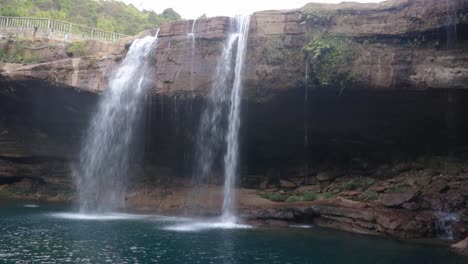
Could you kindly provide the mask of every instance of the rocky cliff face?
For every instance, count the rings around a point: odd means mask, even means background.
[[[245,76],[246,95],[262,101],[267,93],[296,89],[306,86],[311,89],[333,86],[329,83],[316,83],[320,76],[329,73],[318,71],[312,67],[306,72],[308,61],[304,46],[318,38],[332,50],[337,45],[335,37],[339,37],[351,48],[343,51],[353,53],[344,61],[332,57],[330,63],[339,62],[340,71],[345,71],[353,77],[352,85],[347,85],[346,89],[384,90],[465,89],[468,78],[466,43],[468,28],[468,3],[464,1],[394,0],[376,4],[343,3],[338,5],[309,4],[300,9],[288,11],[266,11],[253,14],[251,18],[247,56],[247,70]],[[229,18],[217,17],[197,20],[194,28],[195,38],[189,36],[193,21],[181,21],[163,25],[160,30],[157,57],[157,78],[154,89],[158,94],[167,95],[191,92],[204,94],[210,89],[212,78],[223,43],[229,29]],[[59,57],[37,65],[6,65],[2,67],[2,77],[12,80],[35,79],[47,80],[52,83],[70,86],[85,90],[102,91],[105,87],[108,76],[124,52],[124,43],[131,40],[127,39],[113,45],[92,42],[87,48],[88,55],[83,58],[67,58]]]
[[[371,234],[384,234],[399,237],[432,237],[437,235],[437,211],[460,214],[459,221],[452,225],[457,238],[467,235],[466,202],[467,167],[465,160],[468,147],[468,106],[468,0],[394,0],[376,4],[343,3],[338,5],[310,4],[298,10],[257,12],[251,16],[244,81],[244,100],[242,109],[240,185],[261,191],[241,190],[239,205],[245,218],[252,222],[282,224],[286,221],[312,221],[320,225]],[[26,48],[22,57],[34,55],[36,60],[0,64],[0,187],[31,198],[73,199],[73,190],[70,177],[83,134],[101,92],[106,88],[107,81],[125,53],[131,38],[111,45],[94,42],[86,43],[81,54],[70,54],[69,45],[41,40],[21,44]],[[134,164],[135,179],[128,200],[131,205],[175,212],[185,211],[185,197],[190,187],[186,179],[192,175],[195,135],[206,95],[210,90],[217,62],[229,30],[230,19],[225,17],[196,20],[194,39],[189,35],[194,21],[183,21],[166,24],[160,28],[157,52],[154,58],[157,68],[152,95],[146,101],[144,165]],[[200,205],[208,212],[216,211],[218,204]],[[4,39],[1,44],[10,49],[18,43]],[[213,175],[213,182],[220,182],[220,175]],[[307,197],[319,200],[314,202],[301,201]]]

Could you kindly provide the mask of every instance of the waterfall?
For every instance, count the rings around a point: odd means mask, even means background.
[[[250,16],[240,16],[230,20],[232,33],[230,33],[224,45],[222,53],[217,66],[210,95],[207,106],[202,115],[197,135],[195,173],[196,183],[200,184],[209,182],[209,179],[215,168],[215,165],[224,152],[223,166],[224,164],[224,193],[222,211],[222,219],[225,221],[234,221],[234,190],[238,164],[238,137],[240,125],[240,109],[242,86],[242,74],[244,61],[246,50]],[[237,45],[237,51],[234,62],[234,52]]]
[[[460,220],[459,218],[460,218],[459,214],[455,213],[437,212],[436,216],[436,220],[435,224],[436,228],[437,236],[442,239],[452,240],[453,236],[451,228],[451,224]]]
[[[240,125],[240,110],[242,87],[242,75],[247,45],[250,17],[246,16],[236,18],[238,35],[237,51],[234,74],[234,81],[230,99],[231,102],[228,121],[229,123],[228,131],[226,140],[227,142],[227,150],[224,158],[225,170],[224,195],[223,204],[223,219],[229,221],[234,220],[235,185],[236,175],[238,171],[239,133]]]
[[[81,212],[102,212],[115,210],[124,204],[126,188],[126,181],[129,170],[129,163],[134,153],[135,139],[136,130],[139,126],[145,95],[151,81],[155,63],[149,59],[158,38],[149,36],[134,41],[121,65],[110,79],[109,84],[98,104],[97,110],[91,120],[82,147],[78,167],[78,171],[75,176],[79,198]]]
[[[194,89],[193,85],[194,67],[194,61],[196,45],[195,27],[196,25],[197,19],[194,19],[192,23],[192,25],[190,33],[188,33],[188,36],[191,40],[191,56],[190,75],[190,87],[192,93]]]

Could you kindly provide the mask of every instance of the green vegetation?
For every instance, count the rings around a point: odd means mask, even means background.
[[[294,196],[289,196],[286,200],[286,202],[292,202],[303,201],[302,198],[304,197],[297,195],[292,195]]]
[[[350,180],[342,184],[342,189],[345,190],[353,190],[360,189],[365,190],[371,186],[373,183],[374,185],[375,180],[370,178],[364,177],[360,177],[362,178],[354,179]]]
[[[157,14],[152,11],[141,11],[132,5],[127,5],[122,2],[114,0],[0,0],[0,16],[38,17],[69,21],[75,23],[110,31],[131,35],[133,35],[146,29],[157,28],[162,23],[166,21],[173,21],[181,19],[180,15],[172,9],[165,9],[162,14]]]
[[[0,43],[0,62],[9,63],[18,63],[31,64],[38,63],[39,59],[36,55],[26,51],[25,42],[20,40],[15,42],[10,42]]]
[[[290,202],[305,201],[312,201],[316,199],[317,198],[317,194],[316,193],[311,191],[308,191],[301,194],[294,195],[290,196],[286,199],[286,202]]]
[[[330,24],[333,17],[334,17],[335,13],[336,12],[313,9],[309,9],[311,10],[303,11],[302,18],[302,19],[308,23],[319,26],[325,26]]]
[[[334,193],[330,192],[326,192],[322,194],[323,198],[328,199],[334,198],[336,195]]]
[[[285,198],[281,193],[277,192],[268,192],[261,195],[262,198],[268,199],[272,201],[281,202],[285,201]]]
[[[27,55],[23,57],[22,62],[28,64],[34,64],[39,62],[39,60],[37,56],[35,55]]]
[[[351,72],[351,63],[355,55],[352,50],[352,41],[346,37],[341,36],[321,35],[314,35],[311,39],[304,47],[303,50],[305,54],[307,63],[311,66],[312,74],[312,78],[317,83],[323,86],[339,86],[343,88],[350,83],[353,79]]]
[[[306,191],[308,192],[304,192],[302,196],[304,201],[312,201],[316,199],[317,198],[317,194],[316,193],[311,191]]]
[[[78,57],[85,56],[87,52],[86,51],[85,41],[75,41],[71,43],[70,43],[68,47],[66,48],[66,52],[70,54],[74,57]]]
[[[18,43],[4,43],[1,48],[0,51],[0,59],[2,62],[9,63],[19,63],[23,62],[23,55],[24,47],[22,44]]]
[[[373,201],[377,200],[378,196],[378,193],[369,191],[368,191],[364,193],[359,197],[359,200],[366,202],[369,201]]]

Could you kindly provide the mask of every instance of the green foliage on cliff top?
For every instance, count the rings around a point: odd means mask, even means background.
[[[0,0],[0,16],[38,17],[69,21],[75,23],[110,31],[131,35],[136,34],[146,29],[157,28],[162,23],[166,21],[173,21],[181,19],[180,15],[172,9],[167,9],[161,14],[157,14],[152,11],[141,11],[132,5],[127,5],[119,1],[111,0]]]
[[[66,52],[71,54],[74,57],[78,57],[87,55],[86,54],[86,47],[85,42],[81,41],[75,41],[71,43],[70,43],[66,49]]]
[[[350,70],[351,63],[354,57],[354,53],[352,49],[352,41],[346,37],[321,34],[312,36],[310,40],[303,48],[306,58],[307,63],[312,66],[313,77],[317,83],[323,86],[327,86],[331,85],[343,87],[353,80]]]
[[[31,64],[38,63],[39,59],[36,55],[26,51],[25,46],[25,42],[20,40],[15,42],[0,42],[0,62],[9,63],[16,63]]]
[[[336,12],[334,12],[326,10],[308,9],[309,10],[303,10],[302,17],[302,19],[308,23],[319,26],[325,26],[330,25],[334,16],[336,15]]]

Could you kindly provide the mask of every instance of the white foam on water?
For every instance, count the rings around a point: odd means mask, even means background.
[[[313,228],[313,226],[311,225],[297,225],[291,224],[293,225],[289,225],[289,227],[294,228],[305,228],[303,229]]]
[[[48,215],[52,217],[57,218],[72,220],[95,220],[100,221],[123,220],[141,220],[152,221],[173,222],[190,222],[194,220],[190,218],[167,216],[155,215],[139,214],[117,213],[90,214],[80,213],[53,213]]]
[[[49,215],[56,218],[58,218],[72,220],[96,220],[100,221],[119,220],[133,220],[146,219],[150,217],[147,215],[128,214],[120,213],[93,214],[73,213],[54,213]]]
[[[40,205],[30,204],[27,204],[23,205],[24,207],[29,208],[38,208],[39,206]]]
[[[212,221],[198,221],[200,222],[195,222],[180,224],[173,225],[163,228],[164,230],[182,232],[196,232],[205,230],[216,229],[247,229],[252,228],[252,226],[243,224],[241,224],[234,222]]]

